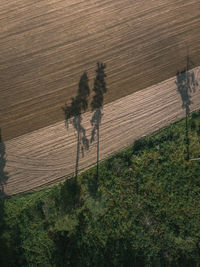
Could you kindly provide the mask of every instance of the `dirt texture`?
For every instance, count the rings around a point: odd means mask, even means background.
[[[1,172],[7,175],[7,184],[4,184],[4,192],[8,195],[20,193],[43,185],[52,182],[65,176],[75,173],[75,169],[77,156],[77,133],[72,125],[67,129],[64,121],[62,121],[38,130],[4,142],[2,156],[5,160]],[[173,122],[185,116],[185,110],[182,106],[182,100],[177,88],[176,76],[162,82],[124,97],[111,103],[106,104],[103,109],[103,115],[100,127],[100,152],[99,154],[100,160],[117,151],[131,143],[135,140]],[[85,169],[96,162],[96,141],[90,144],[89,150],[84,152],[84,158],[80,152],[79,159],[79,170]],[[90,111],[83,114],[81,123],[86,131],[86,135],[89,141],[92,133],[91,119],[93,114]],[[200,86],[196,86],[196,91],[191,94],[192,103],[190,106],[190,111],[200,108]],[[200,84],[200,67],[193,69],[195,81]]]
[[[200,0],[194,0],[94,0],[43,0],[39,1],[27,0],[1,0],[0,9],[0,109],[0,123],[3,139],[7,140],[63,120],[63,115],[61,108],[66,100],[68,104],[72,96],[76,95],[79,79],[83,72],[87,70],[90,80],[90,84],[92,88],[97,60],[107,63],[107,83],[109,90],[105,97],[105,103],[108,103],[142,89],[167,79],[175,75],[177,71],[183,69],[186,63],[186,55],[189,54],[192,68],[200,65]]]

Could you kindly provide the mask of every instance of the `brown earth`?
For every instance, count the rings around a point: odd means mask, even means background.
[[[38,1],[28,0],[1,0],[0,11],[0,92],[0,125],[3,135],[3,139],[7,140],[62,120],[63,116],[61,108],[65,101],[69,102],[71,97],[75,95],[80,76],[84,71],[88,71],[92,86],[97,61],[107,62],[107,83],[109,90],[105,98],[105,104],[164,80],[175,75],[178,70],[183,69],[186,63],[187,48],[194,67],[200,65],[200,0],[194,0],[94,0],[42,0]]]
[[[36,188],[49,183],[66,176],[74,173],[76,162],[77,134],[71,124],[67,131],[64,121],[57,123],[7,141],[1,144],[1,148],[0,152],[2,165],[0,171],[3,176],[7,177],[7,183],[4,187],[5,193],[9,195],[15,194]],[[135,140],[175,121],[185,116],[185,111],[182,107],[182,101],[177,89],[176,78],[174,77],[158,84],[139,91],[108,104],[104,106],[102,122],[100,126],[100,161],[112,153],[126,146]],[[96,141],[90,145],[89,151],[85,151],[84,158],[80,153],[79,170],[85,169],[96,162]],[[200,67],[194,70],[195,78],[199,84],[199,88],[196,87],[196,92],[191,94],[192,100],[191,111],[200,108]],[[91,111],[83,114],[82,124],[86,131],[88,139],[90,139],[92,128],[90,122],[92,115]],[[200,146],[196,150],[200,150]]]

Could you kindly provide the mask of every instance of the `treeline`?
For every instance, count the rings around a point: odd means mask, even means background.
[[[128,148],[99,163],[98,189],[96,192],[96,167],[78,175],[76,179],[69,179],[62,185],[31,194],[21,195],[1,200],[0,210],[1,214],[0,223],[0,266],[113,266],[199,266],[200,260],[200,161],[185,161],[186,148],[184,144],[185,136],[185,119],[181,121],[163,129],[152,135],[141,139]],[[192,157],[198,157],[200,150],[200,133],[199,128],[200,112],[194,112],[188,118],[188,132],[190,136],[190,152]]]

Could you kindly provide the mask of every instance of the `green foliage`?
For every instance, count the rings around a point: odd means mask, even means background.
[[[183,120],[137,141],[130,147],[110,157],[99,164],[98,187],[96,183],[96,167],[92,168],[82,173],[78,177],[67,180],[64,184],[32,194],[15,196],[1,201],[0,206],[1,217],[0,224],[0,266],[116,266],[199,266],[200,262],[200,161],[185,161],[185,122]],[[192,157],[200,156],[200,140],[194,125],[198,125],[200,118],[200,112],[195,112],[188,119],[189,126],[190,152]]]

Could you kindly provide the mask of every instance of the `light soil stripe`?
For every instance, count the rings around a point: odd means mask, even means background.
[[[76,156],[77,136],[71,124],[67,130],[63,121],[5,142],[6,156],[6,165],[4,172],[8,173],[9,178],[4,192],[9,195],[15,194],[29,190],[54,181],[59,178],[73,173],[75,168]],[[121,149],[141,137],[147,135],[184,117],[185,112],[182,108],[182,102],[175,82],[177,77],[173,77],[160,83],[117,100],[104,106],[102,122],[100,128],[100,159],[103,159],[112,153]],[[80,156],[79,169],[84,169],[96,162],[96,143],[93,143],[83,158]],[[91,130],[91,126],[90,121],[92,116],[92,112],[83,113],[83,117],[82,124],[86,130],[88,139],[90,138]],[[196,92],[192,94],[192,100],[191,111],[200,108],[200,93],[199,88],[196,88]],[[195,75],[195,79],[200,83],[200,67],[193,69]]]

